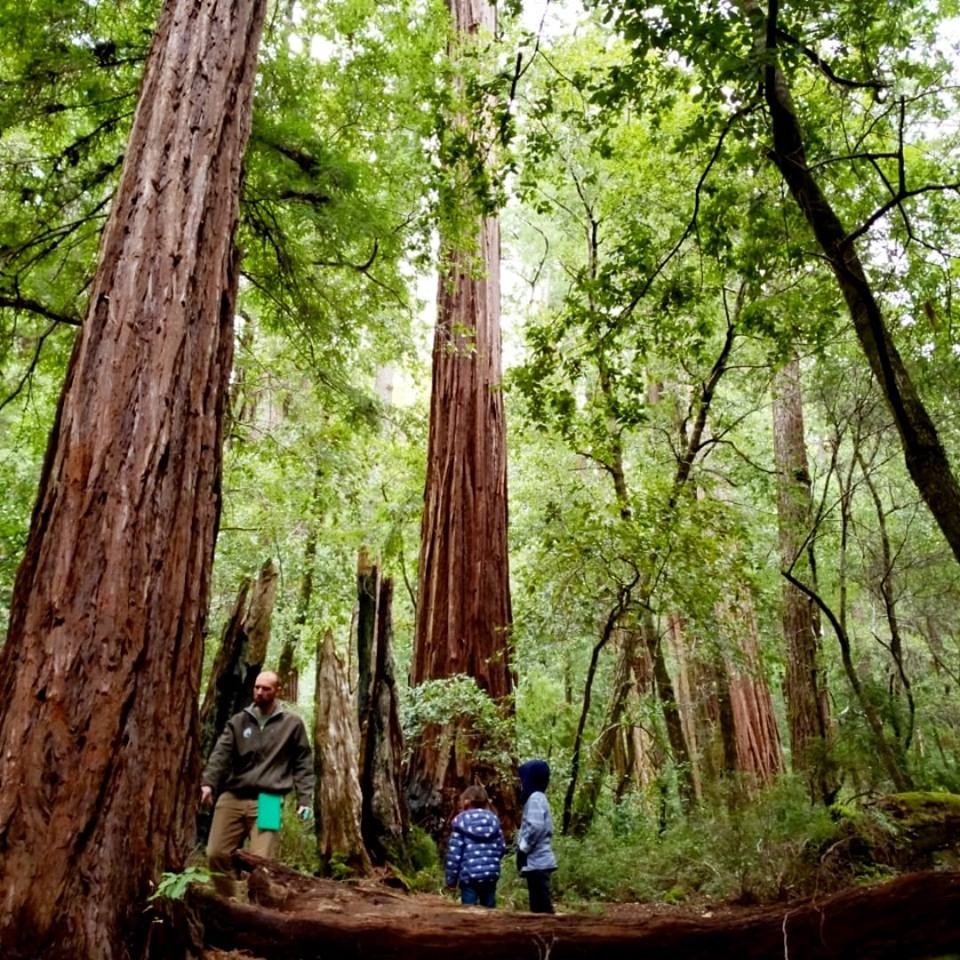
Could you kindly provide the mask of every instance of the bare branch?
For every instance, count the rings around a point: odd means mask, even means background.
[[[64,314],[53,310],[39,301],[13,294],[0,294],[0,309],[5,308],[20,311],[26,311],[52,321],[56,324],[62,324],[78,327],[82,324],[81,318],[73,314]]]
[[[700,177],[696,186],[694,196],[694,207],[690,220],[674,245],[645,281],[641,289],[622,310],[619,319],[623,320],[629,317],[639,302],[647,293],[655,280],[680,249],[692,232],[696,225],[699,212],[701,193],[707,178],[720,155],[724,141],[736,122],[754,111],[757,106],[751,105],[734,112],[727,120],[714,147],[709,160]]]
[[[48,327],[39,337],[36,344],[33,356],[30,363],[13,392],[3,399],[0,403],[0,410],[1,410],[16,399],[30,380],[34,373],[38,364],[43,346],[48,336],[56,330],[60,323],[54,321]]]
[[[896,195],[880,207],[855,230],[848,234],[842,241],[842,246],[846,247],[868,231],[875,223],[881,219],[892,209],[899,206],[904,199],[932,192],[943,192],[952,191],[960,194],[960,181],[946,184],[929,184],[913,190],[898,191]]]
[[[859,81],[849,79],[837,75],[830,65],[811,48],[804,45],[799,39],[777,25],[776,30],[777,37],[786,41],[794,47],[812,63],[833,83],[852,89],[872,89],[877,91],[886,90],[888,85],[879,80]]]

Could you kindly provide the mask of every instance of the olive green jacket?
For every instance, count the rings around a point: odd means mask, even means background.
[[[233,716],[216,743],[202,776],[202,785],[211,787],[215,793],[227,791],[241,797],[252,797],[261,792],[285,794],[295,789],[299,806],[311,806],[314,781],[311,749],[301,717],[286,711],[278,704],[261,726],[259,718],[251,705]]]

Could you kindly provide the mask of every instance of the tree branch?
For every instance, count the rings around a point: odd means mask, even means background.
[[[801,53],[822,72],[832,83],[852,89],[871,89],[879,91],[886,89],[888,85],[879,80],[857,81],[842,77],[836,74],[830,65],[811,48],[804,45],[799,39],[777,25],[776,30],[776,37],[786,41]]]
[[[26,311],[52,321],[56,324],[63,324],[77,327],[81,326],[81,318],[75,315],[60,313],[46,306],[39,301],[13,294],[0,294],[0,309],[9,309]]]

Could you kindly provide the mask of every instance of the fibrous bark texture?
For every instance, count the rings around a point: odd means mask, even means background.
[[[730,703],[736,770],[751,775],[759,785],[769,783],[783,768],[781,743],[770,690],[762,671],[756,617],[752,604],[742,599],[738,602],[721,608],[718,612],[719,618],[730,627],[730,639],[724,656]]]
[[[103,238],[87,314],[74,349],[45,462],[25,555],[16,579],[7,643],[0,657],[0,952],[5,959],[108,960],[127,956],[142,916],[142,898],[159,868],[182,866],[197,784],[197,706],[203,631],[220,498],[221,424],[231,361],[236,270],[233,239],[264,4],[258,0],[169,0],[164,4],[145,74],[118,190]]]
[[[316,786],[315,799],[316,825],[320,857],[326,867],[338,859],[361,871],[369,870],[370,862],[362,840],[360,828],[361,796],[358,773],[358,734],[354,702],[350,692],[346,670],[334,648],[332,635],[328,633],[318,654],[315,699],[316,706],[314,732]]]
[[[499,223],[494,217],[479,218],[464,250],[450,238],[442,239],[424,509],[422,522],[416,634],[411,675],[413,684],[460,674],[472,677],[494,699],[506,698],[513,688],[507,647],[511,616],[507,553],[507,504],[505,428],[501,388],[501,346],[499,316]],[[472,780],[473,768],[469,757],[457,755],[457,744],[465,742],[463,737],[445,737],[453,749],[441,757],[439,747],[442,731],[427,729],[415,745],[408,778],[411,813],[422,823],[442,822],[453,809],[454,797]],[[449,0],[455,28],[460,37],[493,32],[494,10],[488,3],[468,0]]]
[[[793,769],[805,772],[814,798],[827,799],[832,791],[825,770],[828,745],[829,719],[825,680],[820,663],[820,623],[817,608],[797,589],[787,582],[783,597],[783,626],[787,657],[785,687]],[[814,579],[812,552],[808,547],[812,517],[811,488],[805,443],[799,361],[794,358],[777,373],[774,385],[774,451],[777,473],[779,536],[782,565],[796,575]]]

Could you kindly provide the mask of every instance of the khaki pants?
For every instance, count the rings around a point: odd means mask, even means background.
[[[210,870],[214,873],[213,882],[216,890],[221,896],[230,897],[237,895],[231,856],[242,845],[245,838],[250,837],[250,852],[255,855],[272,859],[275,854],[278,838],[278,831],[260,831],[256,825],[257,813],[257,799],[242,799],[229,792],[224,792],[219,798],[215,807],[206,851]]]

